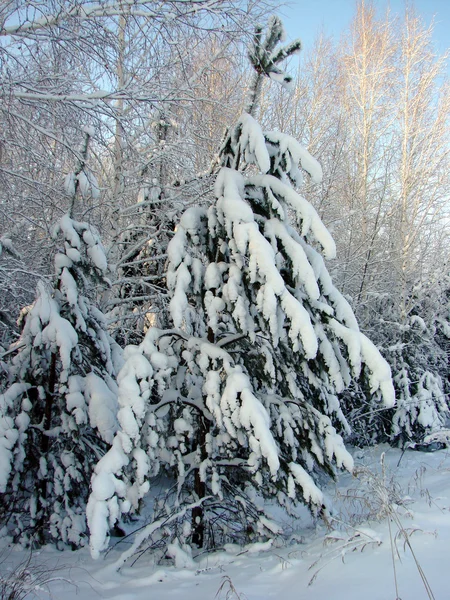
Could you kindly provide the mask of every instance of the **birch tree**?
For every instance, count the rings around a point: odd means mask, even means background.
[[[177,166],[183,153],[168,145],[163,153],[151,124],[160,114],[177,105],[194,101],[195,74],[187,76],[183,66],[189,62],[191,40],[204,40],[218,32],[227,43],[242,36],[254,18],[266,9],[262,4],[255,3],[250,11],[236,2],[173,2],[156,5],[149,2],[130,4],[117,1],[92,3],[81,0],[43,2],[36,0],[30,2],[7,3],[0,6],[1,120],[1,147],[0,172],[4,227],[1,232],[21,241],[18,245],[30,251],[23,258],[39,276],[47,276],[53,248],[49,247],[51,225],[67,211],[68,199],[61,191],[61,173],[66,174],[79,159],[77,149],[82,141],[84,126],[94,126],[95,133],[91,146],[94,156],[91,165],[102,190],[95,200],[87,199],[76,217],[97,226],[109,250],[111,263],[116,264],[120,258],[120,233],[131,224],[121,213],[136,201],[140,190],[155,178],[151,171],[164,162]],[[20,220],[19,233],[12,226]],[[178,138],[178,148],[183,149],[182,139]]]

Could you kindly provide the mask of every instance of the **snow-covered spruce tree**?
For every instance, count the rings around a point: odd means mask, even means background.
[[[272,18],[265,39],[258,29],[250,55],[256,73],[247,110],[226,136],[220,152],[214,202],[209,208],[191,207],[184,213],[168,250],[169,258],[167,279],[173,328],[165,331],[150,328],[142,344],[125,349],[126,362],[119,376],[119,429],[112,447],[95,468],[88,510],[92,554],[96,557],[107,545],[109,529],[122,513],[137,510],[155,475],[163,472],[173,484],[161,504],[156,503],[153,521],[137,539],[180,556],[180,546],[215,547],[227,541],[241,542],[272,534],[278,529],[257,509],[256,497],[267,497],[289,510],[298,502],[305,502],[315,514],[326,514],[323,495],[316,482],[321,471],[333,476],[336,466],[352,469],[352,461],[337,431],[347,427],[337,396],[361,369],[362,362],[373,393],[389,406],[395,402],[389,367],[370,341],[360,333],[350,306],[333,285],[320,253],[334,257],[335,244],[312,206],[293,189],[301,183],[300,165],[316,182],[321,180],[321,167],[295,139],[277,132],[263,133],[252,114],[263,75],[285,83],[289,81],[277,64],[300,47],[299,41],[277,50],[282,34],[281,21]],[[296,219],[299,233],[290,221]]]
[[[85,511],[92,469],[111,443],[116,432],[117,388],[115,381],[115,367],[120,367],[120,352],[107,333],[104,315],[96,307],[94,293],[99,284],[104,284],[107,267],[105,255],[98,235],[88,224],[77,222],[65,215],[55,229],[55,236],[61,240],[61,249],[55,256],[56,280],[54,288],[49,290],[42,282],[38,286],[37,299],[25,317],[22,334],[15,346],[16,353],[9,366],[10,380],[7,389],[0,397],[0,511],[2,523],[17,540],[41,543],[51,540],[78,546],[84,545],[86,538]]]

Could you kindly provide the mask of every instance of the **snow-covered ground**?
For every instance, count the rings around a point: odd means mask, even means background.
[[[337,483],[327,487],[328,496],[333,499],[334,512],[330,529],[322,523],[314,523],[303,510],[297,520],[283,523],[292,536],[290,542],[276,547],[258,546],[243,548],[230,547],[223,551],[199,557],[188,567],[155,564],[147,553],[133,566],[126,565],[118,573],[113,566],[127,546],[123,543],[114,547],[104,559],[93,562],[87,549],[61,552],[49,547],[33,552],[29,569],[31,573],[40,572],[39,582],[30,580],[36,594],[41,598],[95,600],[102,598],[114,600],[214,600],[260,600],[267,599],[296,600],[362,600],[416,600],[424,598],[450,598],[450,569],[448,559],[450,544],[450,451],[442,450],[434,453],[404,452],[384,446],[355,452],[356,476],[342,475]],[[13,566],[29,558],[27,551],[5,547],[4,543],[0,568],[2,577],[13,578]],[[48,584],[41,584],[47,578],[54,579]]]

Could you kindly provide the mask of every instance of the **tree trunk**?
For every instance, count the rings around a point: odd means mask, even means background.
[[[51,359],[48,383],[48,388],[46,393],[43,418],[42,421],[42,429],[38,460],[43,457],[48,461],[48,454],[50,446],[50,442],[49,437],[46,432],[51,428],[54,399],[54,394],[56,382],[56,366],[57,354],[53,353]],[[39,544],[45,544],[45,537],[44,532],[45,528],[48,488],[47,490],[48,478],[42,477],[39,483],[37,494],[38,511],[40,515],[36,525],[36,529],[38,537]]]
[[[203,506],[202,505],[195,507],[192,511],[192,543],[197,545],[198,548],[203,548],[204,544],[205,530],[205,518]],[[200,460],[201,462],[207,458],[205,447],[206,441],[206,435],[208,431],[208,425],[203,416],[199,416],[199,421],[197,433],[196,448],[200,449]],[[200,479],[200,468],[195,470],[194,481],[194,491],[199,501],[206,497],[206,487],[205,482]],[[208,333],[207,338],[209,343],[214,343],[214,334],[211,328],[208,328]]]

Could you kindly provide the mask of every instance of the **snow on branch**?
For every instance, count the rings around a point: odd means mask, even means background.
[[[46,30],[52,27],[57,26],[68,20],[75,19],[80,21],[124,15],[132,17],[141,17],[161,21],[173,21],[183,19],[191,15],[196,15],[200,12],[212,12],[223,3],[218,0],[194,0],[187,2],[183,0],[172,0],[164,5],[158,5],[158,10],[154,10],[154,4],[146,0],[122,0],[107,2],[90,2],[82,1],[72,2],[73,6],[67,9],[63,3],[60,4],[61,8],[58,12],[43,15],[36,18],[24,18],[18,14],[19,24],[5,26],[0,29],[0,36],[24,36],[36,31]],[[31,2],[27,12],[37,15],[41,8]],[[232,11],[231,2],[229,6]]]

